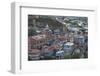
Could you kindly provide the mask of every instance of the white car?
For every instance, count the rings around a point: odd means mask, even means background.
[[[63,49],[65,53],[69,54],[73,51],[73,47],[74,43],[70,42],[68,42],[64,44]]]
[[[64,58],[64,51],[62,50],[60,50],[56,52],[56,57],[63,58]]]

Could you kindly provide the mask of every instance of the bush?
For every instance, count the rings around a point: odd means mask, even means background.
[[[71,59],[71,55],[65,55],[64,58],[67,59]]]
[[[64,59],[75,59],[80,58],[80,54],[76,53],[72,55],[66,55],[65,54]]]
[[[80,54],[79,53],[76,53],[70,57],[73,59],[80,58]]]

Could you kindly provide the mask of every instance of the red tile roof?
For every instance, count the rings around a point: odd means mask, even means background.
[[[30,49],[32,50],[27,52],[29,53],[40,53],[40,50],[36,49]]]

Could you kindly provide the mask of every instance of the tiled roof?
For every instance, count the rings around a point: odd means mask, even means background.
[[[32,50],[27,52],[29,53],[40,53],[40,50],[36,49],[30,49]]]
[[[47,38],[46,37],[46,36],[47,35],[44,34],[40,35],[32,36],[32,39],[38,40],[43,39]]]

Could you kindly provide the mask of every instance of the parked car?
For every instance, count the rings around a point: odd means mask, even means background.
[[[70,42],[68,42],[63,45],[63,49],[66,54],[71,54],[72,50],[73,52],[73,47],[74,43]]]
[[[64,51],[62,50],[60,50],[56,52],[56,57],[60,59],[63,58],[64,58]]]

